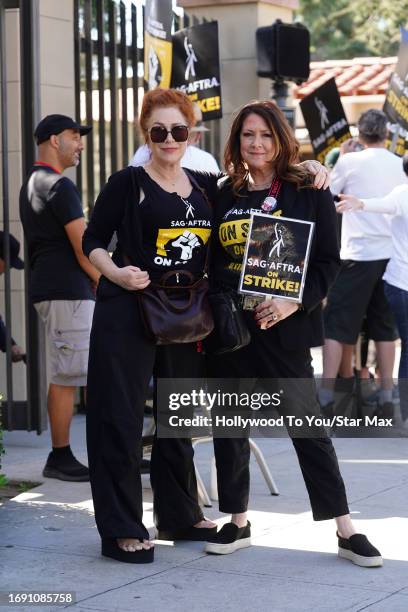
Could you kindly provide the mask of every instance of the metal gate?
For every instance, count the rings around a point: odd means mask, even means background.
[[[86,140],[86,164],[77,168],[77,181],[86,215],[91,212],[97,195],[111,173],[126,166],[141,142],[137,122],[140,101],[143,94],[143,31],[144,16],[142,7],[115,0],[74,0],[76,117],[88,125],[93,125],[93,130]],[[217,120],[206,123],[210,129],[203,139],[203,146],[219,160],[220,138],[220,126]],[[173,29],[177,30],[189,25],[188,17],[181,18],[173,13]],[[191,22],[196,25],[199,21],[194,17]]]

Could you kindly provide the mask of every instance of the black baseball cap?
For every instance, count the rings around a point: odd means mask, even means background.
[[[10,266],[19,269],[24,269],[24,264],[23,260],[19,257],[20,245],[19,241],[11,234],[9,234],[10,254]],[[0,258],[5,259],[4,254],[4,232],[0,230]]]
[[[51,135],[56,135],[67,129],[71,129],[79,132],[81,136],[87,134],[91,131],[92,127],[88,126],[83,126],[79,124],[71,118],[67,116],[58,114],[53,114],[47,116],[40,121],[35,130],[34,135],[37,145],[41,144],[49,139]]]

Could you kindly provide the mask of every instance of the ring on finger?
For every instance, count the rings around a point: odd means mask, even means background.
[[[272,315],[272,320],[275,321],[278,319],[278,315],[274,313]]]

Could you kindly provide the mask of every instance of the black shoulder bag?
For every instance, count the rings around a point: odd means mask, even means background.
[[[236,293],[233,289],[224,286],[215,288],[210,290],[209,297],[211,307],[214,319],[214,329],[211,334],[207,337],[204,343],[205,352],[210,355],[217,355],[235,351],[240,349],[248,345],[251,339],[250,333],[246,324],[242,310],[238,302],[238,297]],[[226,184],[228,177],[222,177],[218,182],[218,189],[223,189]]]

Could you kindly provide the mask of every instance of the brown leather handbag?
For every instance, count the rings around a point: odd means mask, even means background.
[[[208,297],[208,291],[209,287],[206,273],[199,279],[195,281],[193,276],[190,272],[184,271],[177,272],[169,271],[160,279],[160,283],[152,283],[145,289],[136,293],[139,302],[141,314],[148,337],[158,344],[190,343],[201,340],[208,336],[214,328],[214,323]]]
[[[175,270],[169,271],[163,275],[158,283],[151,282],[146,288],[135,292],[139,304],[141,316],[145,329],[146,335],[157,344],[163,345],[185,343],[191,343],[202,340],[210,334],[215,326],[208,297],[209,286],[208,275],[209,253],[209,244],[208,242],[205,262],[201,278],[195,279],[190,272],[183,270]],[[130,173],[135,201],[138,202],[140,191],[136,182],[133,169],[130,169]],[[200,188],[194,177],[188,173],[191,183],[200,190],[211,208],[211,204],[204,190]],[[132,264],[128,256],[124,255],[126,265]]]

